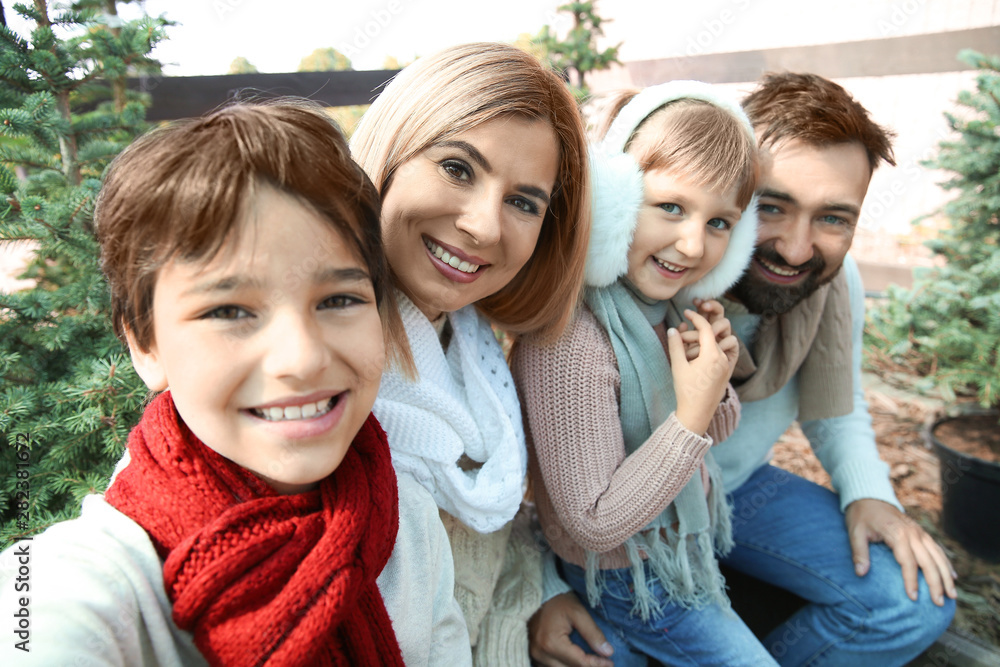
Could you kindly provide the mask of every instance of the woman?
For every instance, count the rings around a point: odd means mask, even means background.
[[[389,84],[363,118],[351,142],[354,155],[378,187],[383,199],[382,232],[418,374],[415,382],[397,368],[386,373],[374,411],[388,433],[397,472],[417,479],[435,498],[451,540],[455,562],[456,595],[465,616],[477,664],[528,665],[526,622],[541,602],[540,558],[522,527],[519,540],[509,537],[523,496],[526,455],[519,404],[513,382],[491,325],[515,335],[530,333],[554,339],[570,319],[578,301],[589,230],[589,191],[584,130],[573,98],[562,81],[531,56],[508,45],[481,43],[452,47],[409,66]]]

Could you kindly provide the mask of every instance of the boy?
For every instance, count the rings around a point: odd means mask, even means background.
[[[73,658],[73,664],[390,664],[427,662],[455,636],[458,647],[468,642],[452,592],[450,550],[439,526],[433,501],[404,486],[397,490],[384,432],[370,413],[387,354],[405,369],[411,366],[380,243],[378,192],[350,158],[344,139],[324,114],[302,103],[236,105],[141,137],[117,158],[107,172],[95,213],[116,332],[128,345],[137,373],[157,395],[130,436],[128,450],[105,495],[85,498],[81,518],[52,527],[33,541],[30,653],[2,644],[8,662],[52,665]],[[414,642],[407,606],[416,600],[435,607],[421,646]],[[5,612],[19,603],[12,581],[0,581],[0,606]],[[441,564],[429,577],[412,576],[428,563]]]

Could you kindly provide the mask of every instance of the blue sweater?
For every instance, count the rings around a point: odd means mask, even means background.
[[[888,467],[879,457],[861,382],[862,336],[864,324],[864,290],[855,260],[847,256],[842,270],[847,278],[851,304],[853,351],[852,355],[854,411],[846,416],[803,422],[801,426],[819,460],[830,475],[834,489],[838,492],[842,512],[852,501],[864,498],[883,500],[901,509],[889,480]],[[774,395],[762,400],[742,403],[742,418],[735,432],[724,442],[713,447],[712,454],[721,468],[727,492],[732,492],[745,482],[758,468],[770,460],[772,447],[797,417],[799,375],[793,379]],[[741,344],[751,336],[759,324],[760,315],[727,313]]]

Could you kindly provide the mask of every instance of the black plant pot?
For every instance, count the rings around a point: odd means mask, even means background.
[[[942,496],[942,525],[944,532],[959,542],[970,553],[987,561],[1000,562],[1000,464],[984,460],[955,450],[945,445],[936,438],[935,431],[939,425],[963,417],[953,417],[936,421],[924,434],[940,460]]]

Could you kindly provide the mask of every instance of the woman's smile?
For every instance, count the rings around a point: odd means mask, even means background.
[[[489,264],[485,261],[478,257],[471,256],[452,246],[446,246],[425,236],[424,244],[431,256],[431,260],[435,267],[447,278],[461,282],[472,282],[482,275],[479,269],[485,269]]]

